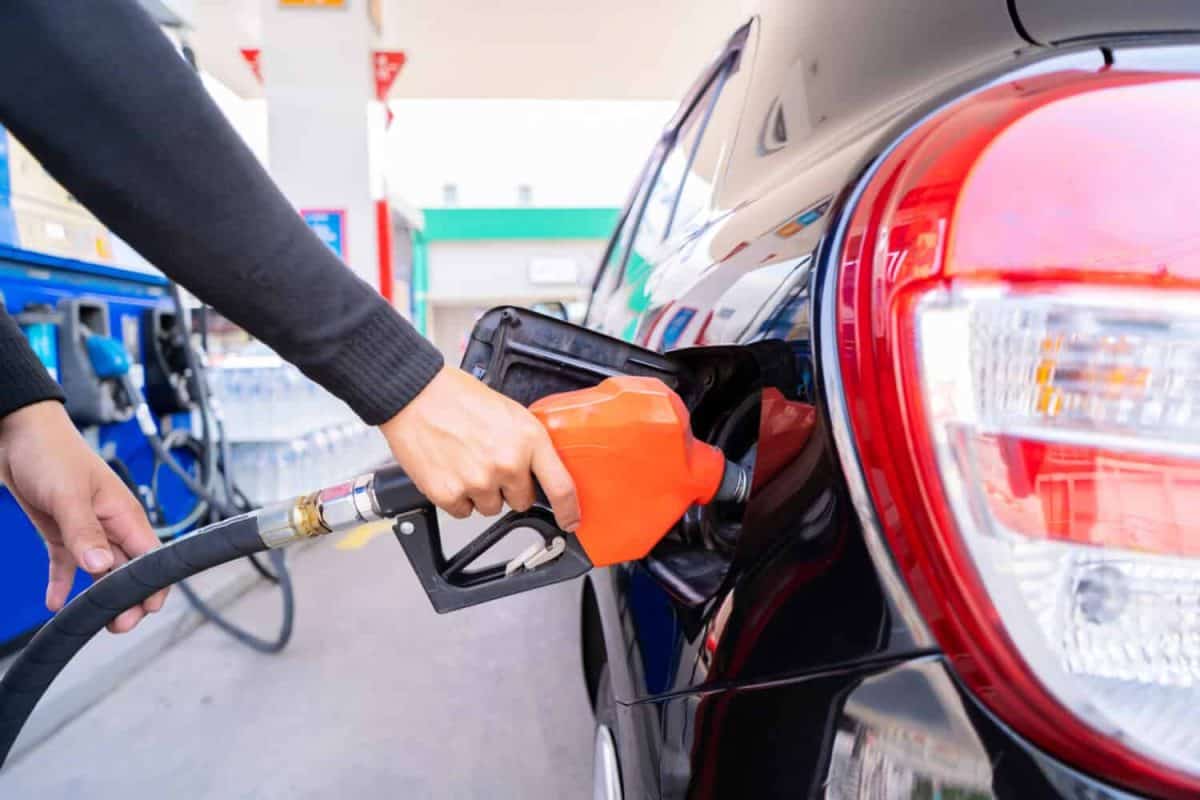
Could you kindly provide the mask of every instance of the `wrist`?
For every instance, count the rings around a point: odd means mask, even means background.
[[[30,428],[39,428],[46,425],[66,423],[70,424],[63,403],[55,399],[49,399],[36,402],[23,406],[7,414],[0,418],[0,439],[5,438],[20,430]]]
[[[437,392],[437,387],[446,377],[448,372],[455,368],[442,365],[410,401],[383,422],[379,423],[378,427],[386,435],[400,427],[403,420],[414,415],[405,413],[421,398]]]

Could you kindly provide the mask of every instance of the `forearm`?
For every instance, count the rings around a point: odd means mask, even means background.
[[[416,395],[441,366],[441,357],[369,286],[352,274],[308,229],[204,91],[200,81],[151,22],[130,0],[26,0],[8,5],[0,32],[0,116],[52,175],[116,233],[167,274],[348,402],[368,423],[386,420]]]

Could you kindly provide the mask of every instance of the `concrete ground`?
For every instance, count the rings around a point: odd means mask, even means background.
[[[14,761],[0,775],[0,797],[51,799],[221,798],[573,798],[590,796],[592,723],[581,679],[578,640],[578,582],[556,586],[444,616],[434,614],[390,531],[373,536],[352,533],[340,541],[325,542],[295,555],[291,563],[297,587],[297,621],[293,641],[280,656],[259,655],[207,624],[156,657],[81,716]],[[263,583],[226,610],[232,620],[267,634],[278,626],[279,594]],[[447,538],[461,539],[479,527],[478,521],[449,522]],[[169,602],[183,602],[177,591]]]

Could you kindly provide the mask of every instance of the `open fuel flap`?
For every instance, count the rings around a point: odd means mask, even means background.
[[[590,387],[612,376],[641,376],[658,378],[680,395],[689,409],[698,399],[703,380],[669,357],[553,317],[517,307],[499,307],[488,312],[479,319],[472,333],[462,361],[462,368],[492,388],[527,406],[548,395]]]
[[[641,450],[669,467],[663,471],[688,472],[689,480],[657,483],[663,478],[633,458],[608,469],[594,459],[588,490],[596,479],[608,484],[606,497],[620,497],[623,486],[640,500],[588,506],[580,489],[585,521],[576,535],[557,530],[544,503],[528,512],[507,514],[455,554],[446,554],[432,513],[399,518],[395,531],[436,610],[450,611],[578,576],[593,567],[637,558],[678,602],[695,608],[717,593],[732,558],[741,505],[748,496],[761,382],[781,353],[770,354],[771,346],[707,347],[662,354],[526,309],[502,306],[483,314],[471,335],[461,364],[464,370],[505,395],[532,408],[549,430],[562,456],[564,443],[588,425],[605,431],[601,436],[591,431],[597,451],[609,447],[614,454]],[[604,536],[628,540],[641,518],[657,514],[658,528],[643,550],[620,560],[606,553]],[[518,555],[478,566],[498,543],[521,529],[534,531],[540,540]],[[606,530],[596,532],[596,519],[604,518]],[[563,459],[581,484],[568,455]],[[671,512],[653,508],[675,502]],[[661,533],[677,519],[665,537]]]

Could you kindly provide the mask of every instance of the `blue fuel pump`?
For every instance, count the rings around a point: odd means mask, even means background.
[[[135,484],[150,484],[155,462],[155,454],[130,413],[122,408],[122,394],[115,381],[115,373],[144,371],[146,349],[142,333],[148,321],[175,313],[166,281],[162,276],[66,259],[0,245],[0,293],[6,308],[25,333],[38,357],[73,399],[69,410],[91,445],[111,463],[120,463]],[[0,487],[0,528],[5,538],[5,558],[0,560],[0,654],[20,646],[51,616],[43,604],[47,557],[42,541],[9,492]],[[163,472],[158,482],[157,512],[164,526],[184,519],[197,503],[194,495],[177,476]],[[189,431],[192,425],[191,414],[178,412],[165,416],[173,430]],[[176,457],[190,469],[195,457],[187,451],[177,451]],[[75,582],[79,592],[91,582],[82,571]],[[68,342],[68,332],[80,338]]]

